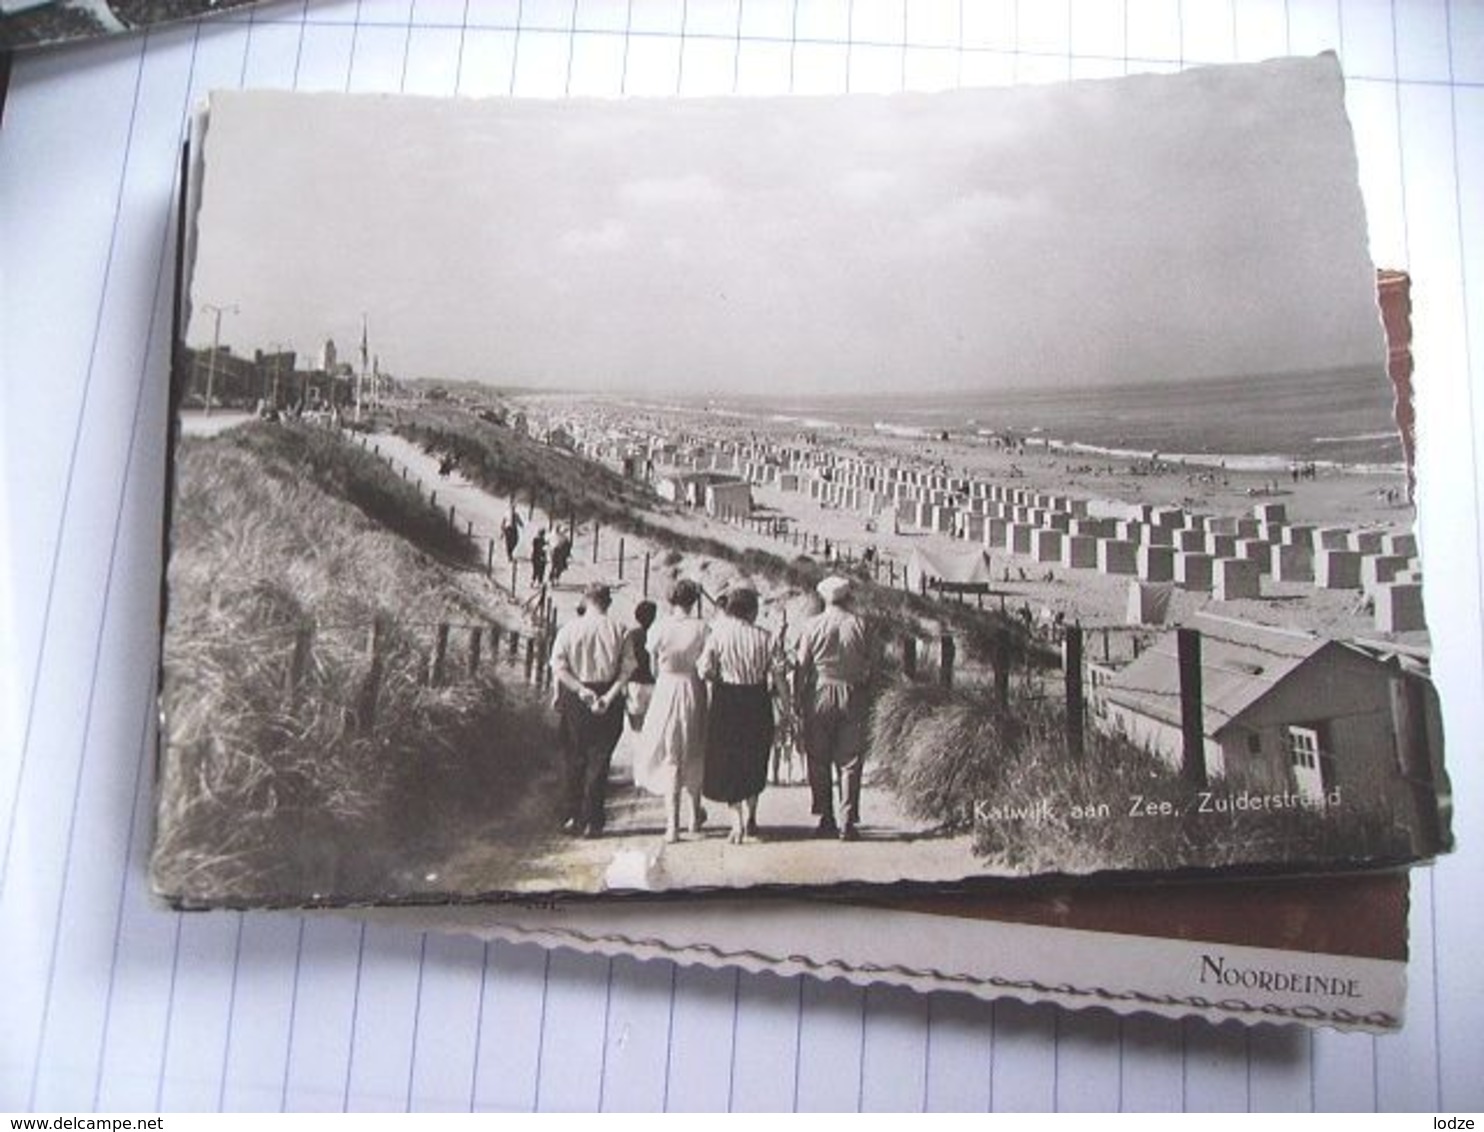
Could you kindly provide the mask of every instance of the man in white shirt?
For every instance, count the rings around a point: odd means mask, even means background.
[[[866,685],[869,681],[870,653],[865,624],[849,607],[850,585],[847,579],[831,575],[817,586],[826,608],[805,623],[799,640],[796,670],[813,811],[820,819],[815,836],[838,836],[844,841],[858,840],[859,811],[868,711]],[[834,813],[832,770],[839,767],[843,800],[843,822],[837,826]]]
[[[592,583],[585,589],[582,613],[559,628],[552,647],[550,665],[557,688],[557,702],[564,759],[564,829],[590,837],[599,837],[604,827],[608,771],[615,747],[621,735],[623,686],[619,680],[625,632],[608,614],[612,595],[607,585]]]

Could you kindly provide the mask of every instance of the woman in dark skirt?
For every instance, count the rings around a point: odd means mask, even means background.
[[[737,845],[756,834],[756,801],[765,784],[774,731],[774,721],[770,691],[774,650],[770,634],[755,625],[759,604],[757,592],[749,587],[738,587],[727,594],[721,616],[715,620],[698,665],[699,673],[710,682],[710,703],[707,719],[707,739],[703,793],[706,798],[729,804],[733,818],[729,841]]]

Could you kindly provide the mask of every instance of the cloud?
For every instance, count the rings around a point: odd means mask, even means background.
[[[708,178],[700,174],[693,173],[677,177],[640,179],[623,184],[619,190],[619,195],[630,203],[641,206],[659,206],[713,204],[722,200],[725,194],[721,188]]]
[[[1044,210],[1038,201],[1022,196],[1009,196],[997,193],[978,191],[953,198],[942,207],[922,218],[919,223],[924,235],[939,239],[956,239],[977,237],[1032,218]]]
[[[876,203],[891,194],[902,182],[901,174],[892,171],[866,168],[849,171],[837,180],[835,187],[837,192],[849,202],[856,205],[868,205]]]
[[[618,220],[609,218],[596,228],[568,230],[559,237],[558,244],[563,252],[577,254],[596,252],[610,252],[622,250],[629,245],[629,234],[627,228]]]

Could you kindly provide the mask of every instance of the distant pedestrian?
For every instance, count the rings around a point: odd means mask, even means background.
[[[509,514],[502,520],[501,531],[508,562],[514,562],[516,551],[519,545],[521,535],[522,521],[513,507]]]
[[[532,587],[538,587],[544,584],[548,562],[547,551],[547,539],[545,529],[539,530],[532,542],[530,554],[532,573]]]
[[[571,539],[565,530],[558,530],[551,548],[550,579],[553,585],[557,584],[568,568],[570,563],[573,547]]]

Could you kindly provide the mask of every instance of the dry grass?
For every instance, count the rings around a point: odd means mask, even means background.
[[[210,440],[185,439],[177,451],[165,651],[164,705],[168,718],[154,871],[158,890],[186,903],[283,902],[389,894],[409,879],[422,855],[525,802],[543,768],[531,760],[531,748],[551,750],[545,713],[526,689],[499,684],[488,665],[478,680],[435,688],[425,683],[428,625],[445,620],[481,621],[488,613],[477,594],[386,527],[419,530],[397,478],[371,458],[313,430],[254,425]],[[368,629],[382,620],[384,665],[374,726],[362,726]],[[297,690],[287,686],[295,636],[312,628],[312,646]],[[368,518],[368,499],[383,522]]]

